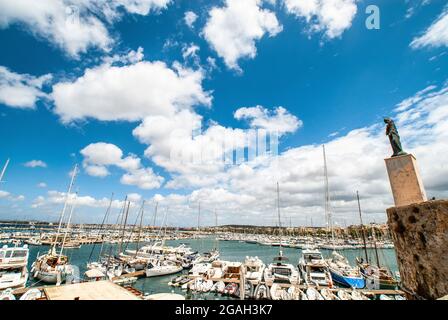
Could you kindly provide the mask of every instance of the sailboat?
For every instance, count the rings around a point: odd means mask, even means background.
[[[285,256],[283,256],[282,246],[281,231],[280,206],[279,189],[279,185],[277,181],[277,207],[279,228],[280,242],[279,251],[279,255],[273,259],[273,263],[269,264],[267,268],[265,268],[264,273],[264,278],[266,285],[271,286],[275,283],[300,284],[301,279],[298,271],[292,264],[286,263],[290,260]]]
[[[365,287],[372,289],[395,289],[398,285],[398,281],[393,277],[391,273],[387,268],[380,266],[379,258],[376,243],[375,232],[372,225],[372,238],[376,256],[376,266],[369,262],[369,258],[367,252],[367,245],[366,241],[365,230],[362,219],[361,209],[359,197],[359,193],[357,191],[358,206],[363,238],[364,249],[365,255],[365,260],[361,258],[357,258],[357,264],[359,268],[361,273],[365,280]]]
[[[160,255],[155,255],[149,258],[146,267],[145,271],[146,277],[152,277],[168,275],[174,274],[182,271],[183,269],[182,265],[180,261],[167,259],[164,254]],[[165,213],[164,222],[161,227],[160,232],[164,227],[164,231],[162,239],[162,244],[166,243],[165,242],[166,232],[167,227],[166,220],[168,212],[168,206]]]
[[[357,259],[357,263],[363,276],[364,276],[367,288],[372,289],[389,289],[394,290],[398,287],[398,282],[393,276],[389,269],[385,267],[380,265],[378,253],[376,243],[375,232],[372,225],[372,239],[375,251],[376,257],[376,265],[370,264],[372,263],[362,261],[361,259]]]
[[[319,286],[332,287],[332,278],[326,263],[321,252],[317,249],[311,248],[303,249],[298,267],[306,284],[314,286]],[[333,242],[334,244],[334,232],[331,221],[332,221],[331,217],[330,202],[328,178],[325,149],[323,145],[324,171],[325,193],[325,215],[328,229],[331,229]]]
[[[61,249],[58,254],[56,248],[60,237],[61,229],[64,217],[71,197],[71,193],[77,173],[77,165],[75,165],[71,178],[63,209],[60,218],[57,233],[54,239],[54,241],[48,253],[38,256],[36,260],[32,265],[31,273],[33,277],[43,282],[53,284],[59,285],[65,281],[68,275],[73,274],[73,268],[69,264],[69,260],[67,256],[63,254],[64,245],[62,245]],[[70,221],[74,208],[74,204],[73,202],[69,219]],[[64,234],[63,243],[65,242],[67,233]]]
[[[193,262],[193,267],[195,264],[204,263],[211,263],[219,259],[220,255],[218,248],[218,245],[216,244],[214,249],[210,250],[209,252],[205,252],[196,258]],[[201,207],[199,202],[198,211],[198,225],[197,230],[199,234],[200,228],[200,221]],[[216,211],[215,214],[215,219],[217,219],[216,216]]]
[[[336,250],[334,230],[331,208],[328,175],[327,162],[325,148],[323,144],[323,149],[325,185],[325,207],[328,227],[331,228],[332,242],[333,243],[332,248],[333,250],[331,258],[327,260],[327,267],[331,276],[331,280],[344,287],[361,288],[365,288],[365,281],[358,267],[353,267],[349,264],[348,260],[339,253]]]

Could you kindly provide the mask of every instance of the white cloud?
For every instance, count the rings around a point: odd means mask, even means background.
[[[187,11],[186,13],[185,11],[184,20],[185,22],[188,27],[193,28],[194,26],[194,24],[198,17],[195,13],[191,11]]]
[[[145,151],[145,155],[158,165],[174,175],[175,179],[166,184],[170,188],[179,188],[187,184],[198,186],[209,185],[218,182],[216,176],[225,164],[220,160],[224,154],[234,147],[241,149],[247,144],[244,130],[227,128],[213,122],[205,131],[201,132],[202,117],[190,110],[184,110],[170,117],[160,116],[148,117],[133,131],[133,135],[149,146]]]
[[[415,49],[425,47],[439,47],[448,46],[448,8],[446,8],[440,16],[434,21],[430,27],[428,27],[422,35],[414,39],[411,44],[411,47]]]
[[[7,67],[0,66],[0,104],[4,104],[7,106],[15,108],[34,109],[37,101],[44,98],[47,98],[47,94],[41,90],[43,85],[51,80],[52,76],[49,74],[37,77],[27,74],[20,74],[12,72]]]
[[[199,46],[196,45],[192,43],[192,44],[183,47],[182,50],[182,55],[184,60],[192,59],[196,64],[199,64],[199,58],[198,53],[200,49]]]
[[[31,208],[39,208],[50,207],[54,208],[55,205],[60,206],[64,204],[67,199],[67,193],[51,190],[47,192],[46,197],[42,196],[39,196],[34,199]],[[69,203],[75,202],[77,208],[81,207],[96,208],[108,208],[111,199],[106,197],[98,199],[91,196],[87,196],[77,195],[75,198],[75,194],[71,194],[69,201]],[[115,209],[120,209],[124,206],[124,201],[114,200],[113,199],[111,207]],[[131,205],[135,207],[139,204],[131,201]]]
[[[87,165],[84,169],[88,175],[96,177],[105,177],[109,175],[110,173],[106,167],[105,166],[91,165]]]
[[[86,13],[87,9],[84,3],[77,7],[74,1],[52,0],[44,0],[36,1],[31,6],[28,0],[6,0],[0,2],[0,27],[7,27],[12,24],[23,24],[32,33],[38,37],[46,39],[62,49],[69,55],[73,57],[77,57],[79,53],[84,53],[91,47],[97,47],[107,51],[110,47],[112,41],[104,24],[96,16]],[[74,5],[72,13],[70,5]]]
[[[306,22],[310,24],[310,32],[324,32],[326,36],[330,39],[338,37],[347,29],[351,27],[354,18],[357,12],[356,0],[283,0],[288,13],[292,14],[299,18],[304,18]]]
[[[39,182],[37,186],[40,188],[46,188],[47,186],[48,185],[44,182],[40,182],[40,184]]]
[[[128,51],[126,54],[116,54],[111,57],[110,56],[106,56],[103,60],[105,64],[109,64],[110,65],[118,63],[119,63],[123,64],[121,65],[134,64],[143,60],[144,58],[144,52],[143,54],[144,49],[142,47],[138,47],[137,51],[133,50]]]
[[[139,194],[135,193],[131,193],[127,195],[127,200],[132,202],[137,203],[141,201],[142,200],[142,196]]]
[[[147,116],[158,115],[172,115],[178,110],[191,108],[195,105],[210,105],[211,101],[210,94],[202,89],[202,81],[204,76],[202,72],[184,68],[177,64],[171,69],[164,63],[159,61],[153,62],[142,61],[134,64],[120,67],[104,64],[98,67],[86,70],[83,76],[72,82],[59,83],[53,86],[52,96],[55,102],[54,112],[60,116],[63,122],[93,118],[105,121],[123,120],[130,121],[137,121]]]
[[[40,160],[32,160],[25,163],[24,164],[25,167],[34,168],[38,167],[45,168],[47,167],[47,164],[44,162]]]
[[[303,125],[303,122],[293,115],[289,113],[286,109],[282,107],[277,107],[272,113],[268,110],[261,106],[254,107],[244,107],[239,109],[235,111],[234,116],[238,121],[244,119],[249,120],[250,126],[254,128],[260,128],[265,129],[270,132],[277,132],[281,135],[287,133],[292,133],[294,132]]]
[[[10,196],[10,193],[6,191],[0,190],[0,198],[5,198]]]
[[[26,0],[2,0],[0,4],[0,28],[6,28],[13,24],[24,25],[28,31],[37,37],[45,39],[62,49],[71,57],[78,58],[80,53],[84,53],[91,48],[98,48],[107,52],[113,44],[114,40],[108,32],[108,23],[112,23],[121,17],[121,8],[131,14],[146,15],[153,11],[158,11],[167,7],[171,0],[101,0],[97,1],[89,0],[44,0],[34,1],[32,5]]]
[[[160,187],[163,182],[163,177],[157,176],[151,168],[142,168],[141,159],[132,154],[124,157],[121,149],[115,145],[101,142],[90,144],[80,151],[84,158],[83,162],[83,166],[87,174],[96,177],[107,177],[110,173],[108,169],[109,166],[115,166],[125,171],[120,180],[123,184],[136,186],[142,189],[152,189]]]
[[[9,192],[1,190],[0,191],[0,199],[4,199],[6,200],[15,202],[20,201],[24,201],[26,196],[22,195],[15,196]]]
[[[205,38],[211,46],[224,61],[227,66],[232,69],[239,70],[238,60],[242,58],[254,58],[257,52],[256,45],[256,41],[261,39],[266,34],[272,37],[282,31],[282,27],[279,23],[273,11],[261,8],[262,0],[225,0],[225,7],[215,7],[210,10],[207,22],[203,30],[203,34]]]
[[[122,176],[120,180],[121,183],[127,185],[133,185],[138,187],[141,189],[145,189],[147,190],[159,188],[162,184],[165,178],[158,176],[153,172],[152,168],[141,168],[136,170],[132,170]]]

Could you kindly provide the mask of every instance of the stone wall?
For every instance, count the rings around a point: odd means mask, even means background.
[[[448,201],[444,200],[438,200],[436,201],[427,201],[422,203],[399,207],[394,207],[387,210],[389,228],[395,245],[401,278],[404,288],[425,299],[437,299],[448,294]],[[416,296],[408,296],[409,299],[416,299]]]

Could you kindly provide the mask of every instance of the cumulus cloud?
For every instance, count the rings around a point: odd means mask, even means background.
[[[188,27],[193,28],[194,26],[194,24],[198,17],[195,13],[191,11],[187,11],[186,13],[185,11],[184,20],[185,22]]]
[[[171,0],[107,0],[94,1],[88,0],[84,1],[70,0],[41,0],[34,3],[31,7],[28,0],[2,0],[0,4],[0,28],[6,28],[14,24],[24,25],[28,31],[37,37],[47,40],[67,53],[71,57],[78,58],[80,53],[84,53],[91,48],[97,48],[108,52],[114,41],[108,31],[108,24],[118,20],[121,16],[122,8],[126,12],[132,14],[146,15],[153,11],[158,11],[167,7]]]
[[[36,185],[40,188],[46,188],[47,186],[48,185],[44,182],[41,182]]]
[[[202,87],[202,81],[204,77],[202,71],[185,68],[177,64],[172,69],[164,63],[159,61],[152,62],[142,61],[131,65],[117,66],[105,64],[85,71],[84,75],[72,82],[65,82],[54,85],[52,94],[55,104],[54,112],[60,116],[63,122],[67,122],[91,118],[106,121],[113,121],[117,120],[134,121],[140,120],[147,116],[160,115],[169,116],[182,109],[190,109],[195,105],[210,105],[211,99],[210,93],[205,91]]]
[[[64,204],[67,199],[67,193],[54,190],[51,190],[47,192],[46,196],[39,196],[34,199],[31,206],[33,208],[39,208],[59,206]],[[97,199],[91,196],[87,196],[71,194],[68,200],[68,203],[71,204],[75,203],[77,208],[79,207],[98,208],[108,208],[110,203],[110,198],[105,198],[107,197]],[[113,200],[111,207],[115,209],[119,209],[123,207],[124,201],[117,200]],[[131,202],[134,207],[138,205],[136,202]]]
[[[83,166],[87,174],[96,177],[107,177],[110,173],[107,167],[114,166],[119,168],[127,172],[121,177],[121,183],[128,185],[133,185],[143,189],[152,189],[160,187],[163,182],[163,177],[157,176],[151,168],[143,168],[141,164],[141,159],[132,154],[124,157],[122,150],[115,145],[101,142],[90,144],[80,151],[84,158],[83,161]]]
[[[44,161],[40,160],[32,160],[25,163],[24,164],[25,167],[34,168],[38,167],[45,168],[47,167],[47,165]]]
[[[415,49],[425,47],[444,47],[448,46],[448,6],[437,19],[426,29],[422,35],[414,39],[411,44],[411,47]]]
[[[357,12],[356,0],[283,0],[288,13],[292,14],[298,18],[302,18],[310,25],[308,29],[312,32],[324,32],[326,36],[330,39],[339,37],[347,29],[351,27],[354,18]]]
[[[13,108],[34,109],[37,101],[49,97],[46,93],[42,91],[42,87],[52,79],[52,76],[49,74],[37,77],[27,74],[22,74],[14,73],[4,66],[0,66],[0,103]]]
[[[280,199],[282,216],[287,222],[291,218],[293,224],[309,224],[312,218],[314,225],[325,225],[323,161],[322,146],[312,144],[288,149],[276,157],[270,157],[261,162],[247,162],[227,167],[217,167],[215,171],[195,171],[193,175],[186,171],[176,177],[169,183],[197,189],[186,195],[181,196],[176,194],[166,195],[162,203],[167,203],[175,196],[177,209],[171,208],[173,216],[195,215],[197,211],[197,203],[201,201],[204,223],[214,224],[213,211],[216,209],[220,215],[220,223],[239,223],[272,225],[276,223],[276,182],[280,182]],[[326,147],[333,215],[335,221],[340,225],[358,223],[356,195],[356,189],[360,192],[364,217],[367,222],[381,222],[385,220],[385,209],[393,205],[393,201],[384,161],[393,152],[384,131],[384,124],[380,123],[369,126],[351,130],[346,134],[328,138]],[[447,160],[448,138],[448,87],[438,88],[431,85],[391,108],[391,115],[396,121],[406,151],[416,156],[428,195],[440,198],[448,196],[448,186],[445,178],[448,174]],[[159,154],[153,149],[155,158]]]
[[[265,35],[272,37],[282,31],[282,27],[279,23],[274,12],[261,8],[262,4],[262,0],[225,0],[225,7],[215,7],[210,10],[208,19],[203,31],[203,35],[207,41],[220,57],[224,59],[225,64],[231,69],[240,70],[238,64],[238,60],[242,58],[255,58],[257,51],[255,42],[259,40]]]
[[[278,107],[272,112],[261,106],[254,107],[244,107],[235,111],[234,116],[238,121],[244,119],[249,121],[251,127],[265,129],[270,132],[276,132],[280,135],[287,133],[292,133],[302,126],[303,122],[282,107]]]
[[[25,196],[23,195],[18,195],[16,196],[7,191],[1,190],[0,191],[0,199],[2,199],[15,202],[19,201],[23,201],[25,200]]]

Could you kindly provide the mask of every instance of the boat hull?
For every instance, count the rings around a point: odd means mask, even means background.
[[[154,268],[146,269],[146,277],[155,277],[167,275],[175,274],[182,271],[183,269],[181,266],[180,267],[170,268]]]
[[[330,269],[330,274],[331,272],[332,279],[335,283],[344,287],[352,288],[361,289],[365,287],[365,281],[364,277],[360,276],[361,277],[350,277],[344,276],[339,273],[334,271],[335,270]]]

